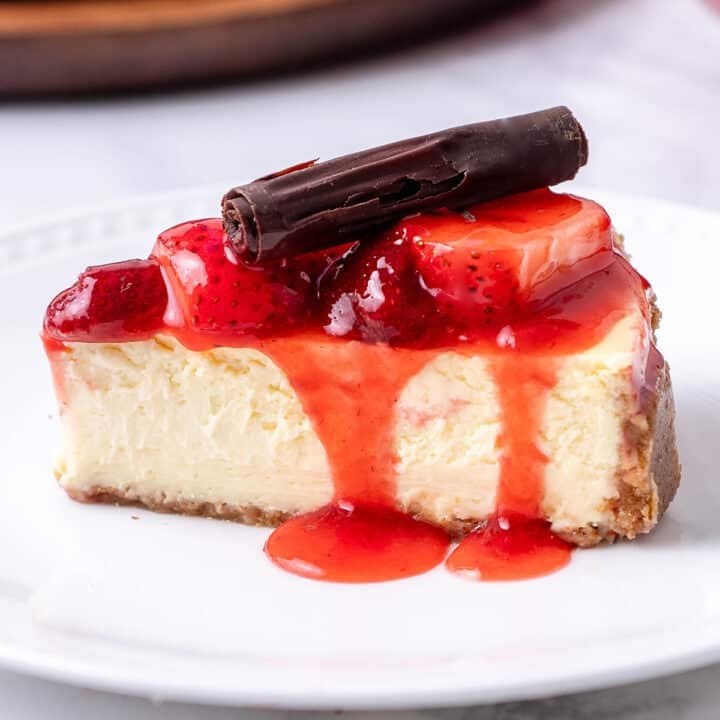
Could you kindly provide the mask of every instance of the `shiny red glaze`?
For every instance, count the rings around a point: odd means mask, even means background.
[[[328,334],[343,338],[400,345],[412,341],[423,341],[431,327],[443,322],[438,316],[438,306],[433,297],[421,284],[410,242],[401,229],[382,236],[372,243],[357,244],[332,265],[320,280],[319,318]]]
[[[44,331],[49,338],[99,342],[123,341],[151,336],[163,327],[163,317],[167,301],[166,287],[157,263],[149,260],[130,260],[99,266],[89,267],[79,277],[75,284],[55,297],[46,312]]]
[[[268,555],[277,565],[292,573],[313,579],[340,582],[375,582],[405,578],[423,573],[440,564],[445,557],[449,543],[447,535],[438,528],[383,505],[334,505],[291,519],[274,531],[268,540],[265,548]]]
[[[535,518],[509,514],[494,517],[480,528],[464,538],[447,559],[446,565],[449,570],[470,579],[486,581],[503,581],[531,579],[549,574],[566,566],[570,560],[572,546],[553,534],[547,522]]]

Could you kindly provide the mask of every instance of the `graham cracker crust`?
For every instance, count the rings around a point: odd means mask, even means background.
[[[156,512],[197,516],[233,521],[252,526],[276,527],[291,517],[290,513],[278,511],[269,511],[253,505],[238,506],[225,503],[213,503],[202,501],[168,499],[164,493],[139,493],[135,491],[101,486],[95,486],[87,490],[80,490],[76,488],[64,488],[69,497],[78,502],[110,504],[145,508]]]

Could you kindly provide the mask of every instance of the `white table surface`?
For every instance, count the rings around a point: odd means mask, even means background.
[[[604,187],[720,209],[720,15],[700,0],[549,0],[483,27],[470,28],[455,36],[371,60],[299,76],[201,91],[105,100],[5,104],[0,107],[0,227],[113,199],[208,183],[242,182],[274,169],[318,156],[324,157],[464,122],[528,111],[555,104],[569,104],[585,125],[591,144],[591,162],[581,173],[582,185]],[[720,666],[629,687],[551,700],[473,709],[382,714],[397,720],[501,720],[617,718],[621,720],[708,720],[720,714]],[[0,672],[1,717],[91,719],[97,718],[277,720],[288,713],[205,708],[164,704],[83,690]],[[348,713],[344,717],[381,717]],[[316,718],[316,712],[292,717]]]

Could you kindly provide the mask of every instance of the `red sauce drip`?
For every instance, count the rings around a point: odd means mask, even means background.
[[[496,505],[497,513],[505,517],[511,514],[535,518],[541,514],[540,503],[543,495],[545,467],[548,459],[536,444],[543,417],[548,392],[556,384],[556,374],[553,360],[512,356],[496,359],[492,365],[501,415],[501,431],[498,441],[501,448],[500,477]]]
[[[46,334],[61,340],[107,341],[140,339],[158,331],[158,264],[170,294],[161,332],[172,333],[190,349],[201,350],[217,346],[254,347],[269,355],[287,375],[326,450],[334,484],[333,504],[289,521],[272,533],[265,550],[278,566],[306,577],[344,582],[372,582],[419,574],[442,562],[449,542],[445,532],[397,512],[394,437],[395,405],[404,386],[435,355],[446,350],[487,357],[496,383],[502,423],[499,444],[501,463],[496,516],[466,538],[447,560],[448,569],[488,580],[534,577],[562,567],[569,559],[570,547],[552,534],[542,517],[543,479],[547,460],[537,443],[548,391],[554,386],[560,358],[594,346],[634,306],[647,315],[646,285],[624,258],[613,251],[609,218],[597,205],[575,198],[539,191],[471,208],[469,214],[439,213],[412,217],[375,241],[356,247],[340,258],[324,253],[252,269],[236,262],[227,252],[220,220],[204,220],[179,226],[161,234],[151,260],[87,270],[72,289],[58,296],[47,312]],[[143,282],[152,301],[143,302]]]
[[[263,343],[262,350],[270,356],[287,375],[300,398],[305,411],[309,416],[331,462],[336,502],[394,506],[395,496],[395,481],[394,466],[397,460],[393,445],[394,407],[406,382],[426,364],[429,353],[393,349],[383,345],[316,339],[310,342],[306,336]]]
[[[571,546],[553,534],[547,522],[534,518],[510,514],[505,514],[493,518],[463,540],[447,559],[446,565],[451,571],[473,579],[485,581],[503,581],[529,579],[549,574],[567,565],[570,559]]]
[[[46,335],[43,335],[41,339],[45,350],[48,354],[56,352],[63,352],[67,350],[66,345],[62,342]]]
[[[67,400],[65,382],[65,378],[61,364],[61,355],[67,351],[67,346],[62,342],[53,338],[43,334],[41,339],[50,365],[55,392],[58,403],[60,415],[62,415],[67,404]]]
[[[442,531],[395,511],[395,466],[397,459],[393,445],[394,406],[404,386],[427,362],[428,352],[391,349],[387,345],[316,338],[298,337],[263,343],[262,348],[288,376],[314,426],[329,458],[334,484],[334,505],[287,522],[272,534],[265,551],[280,567],[304,576],[344,582],[369,582],[394,579],[427,571],[443,560],[449,541]]]

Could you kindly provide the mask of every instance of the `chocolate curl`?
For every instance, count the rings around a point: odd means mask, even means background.
[[[412,213],[443,208],[460,210],[477,203],[570,180],[588,160],[587,141],[582,127],[567,107],[557,107],[525,115],[462,126],[321,162],[305,163],[230,190],[223,199],[223,217],[232,246],[244,261],[251,263],[292,256],[361,239]]]

